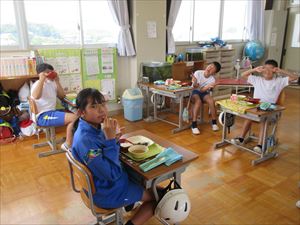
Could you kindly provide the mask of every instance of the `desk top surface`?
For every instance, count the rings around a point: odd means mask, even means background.
[[[158,177],[161,175],[179,168],[190,163],[192,161],[198,158],[198,155],[186,149],[175,144],[156,135],[148,131],[144,130],[136,130],[138,131],[131,132],[123,135],[122,138],[127,138],[132,136],[141,135],[151,139],[152,140],[156,143],[164,147],[171,147],[178,153],[183,155],[183,159],[169,166],[161,165],[147,172],[143,172],[139,167],[138,165],[134,165],[130,164],[127,160],[121,159],[121,161],[134,170],[145,179],[148,180]]]
[[[275,112],[279,112],[285,110],[285,107],[278,105],[275,107],[277,108],[271,111],[265,111],[259,110],[256,108],[247,109],[246,112],[249,113],[254,114],[258,116],[263,116],[275,113]]]
[[[188,91],[191,91],[195,88],[189,86],[185,87],[181,87],[177,89],[173,90],[170,90],[166,88],[168,86],[164,85],[156,85],[152,83],[140,83],[139,85],[147,87],[151,89],[151,88],[153,89],[160,90],[172,93],[176,93]]]

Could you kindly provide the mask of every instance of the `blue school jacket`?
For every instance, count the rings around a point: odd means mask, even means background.
[[[140,200],[141,200],[143,192],[143,188],[140,186],[130,181],[127,174],[122,167],[119,158],[119,151],[120,147],[115,139],[106,140],[104,133],[101,129],[97,129],[82,119],[80,119],[77,129],[75,133],[72,148],[72,154],[77,160],[88,167],[92,173],[96,191],[93,199],[96,205],[103,208],[116,208],[128,205]]]

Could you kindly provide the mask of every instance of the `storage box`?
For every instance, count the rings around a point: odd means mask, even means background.
[[[142,63],[142,76],[145,77],[149,77],[149,81],[152,82],[156,81],[157,80],[165,80],[169,78],[172,78],[172,74],[171,69],[172,71],[172,64],[168,63],[158,62],[152,62],[148,63]]]
[[[186,61],[196,61],[203,60],[203,58],[202,49],[200,48],[187,48],[186,51]]]

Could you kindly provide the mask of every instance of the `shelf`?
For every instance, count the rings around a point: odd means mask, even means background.
[[[37,75],[22,75],[20,76],[0,76],[0,81],[5,80],[11,80],[26,79],[39,78],[39,76]]]

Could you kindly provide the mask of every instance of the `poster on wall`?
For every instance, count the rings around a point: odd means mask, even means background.
[[[102,79],[101,82],[101,91],[107,94],[108,95],[108,99],[110,100],[114,100],[115,98],[115,79]]]
[[[102,64],[101,68],[102,70],[102,74],[112,73],[114,72],[113,69],[114,65],[113,64],[113,49],[111,48],[103,48],[101,53],[101,60]]]
[[[84,88],[94,88],[100,91],[107,93],[109,97],[109,101],[116,101],[117,91],[116,87],[117,81],[117,49],[113,48],[105,47],[107,48],[91,49],[83,49],[81,58],[82,60],[82,74],[83,84]],[[97,69],[93,68],[96,67]]]
[[[68,57],[68,61],[69,71],[71,73],[80,73],[81,71],[80,66],[81,62],[80,61],[80,57]]]
[[[81,68],[81,49],[40,49],[39,54],[45,58],[45,62],[51,64],[57,72],[59,76],[61,85],[66,93],[74,92],[78,92],[82,89]]]
[[[87,75],[90,76],[99,74],[99,70],[98,57],[97,55],[88,55],[86,56],[85,57],[86,63]]]

